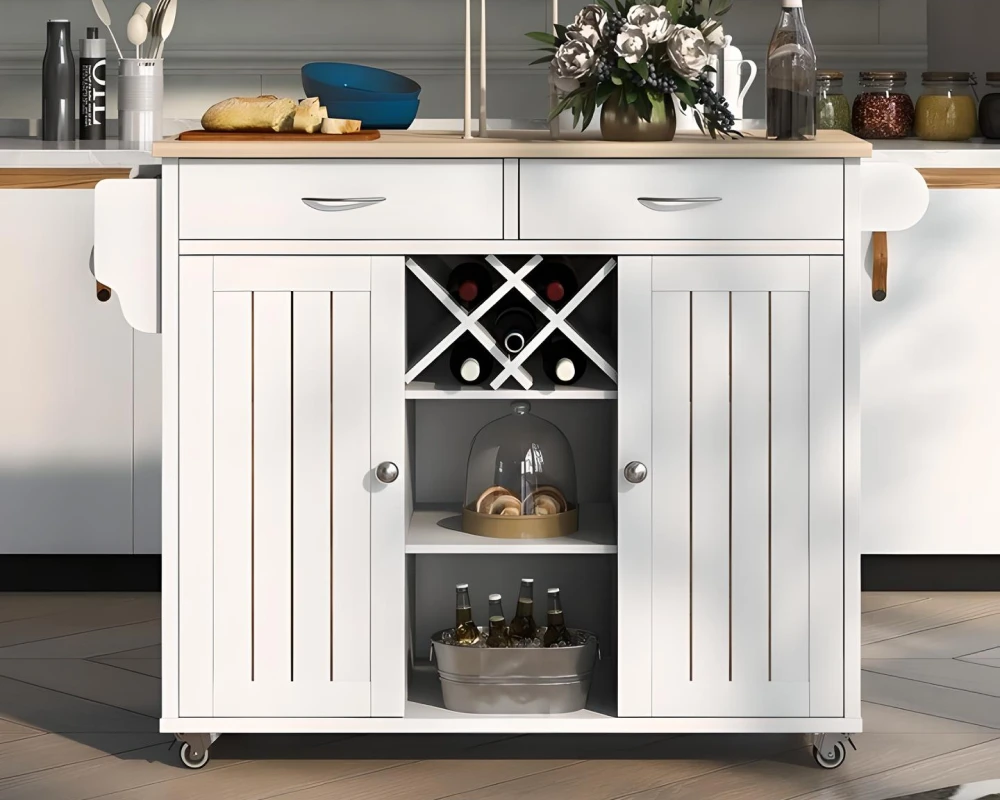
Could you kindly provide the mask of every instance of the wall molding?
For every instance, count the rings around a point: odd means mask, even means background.
[[[312,61],[335,60],[369,64],[413,75],[459,74],[463,71],[464,51],[460,43],[425,47],[353,43],[322,48],[292,44],[273,44],[266,47],[240,46],[222,46],[214,48],[172,48],[165,65],[165,73],[178,75],[247,74],[297,74],[302,64]],[[829,45],[818,48],[822,66],[846,70],[848,83],[855,79],[849,73],[867,69],[921,69],[927,62],[927,45]],[[489,51],[489,72],[502,75],[541,74],[545,66],[527,66],[539,55],[530,43],[523,45],[495,45]],[[38,46],[0,43],[0,75],[40,75],[44,49]],[[761,64],[766,54],[766,44],[748,44],[742,47],[745,56]],[[919,76],[911,74],[911,80],[919,80]]]

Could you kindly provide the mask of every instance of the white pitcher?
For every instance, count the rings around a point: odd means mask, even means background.
[[[739,48],[729,45],[723,49],[721,70],[723,95],[728,102],[729,108],[738,121],[743,118],[743,107],[745,98],[757,75],[757,65],[753,61],[744,59],[742,53]],[[749,65],[749,74],[745,84],[742,83],[744,65]],[[737,122],[737,128],[741,127]]]

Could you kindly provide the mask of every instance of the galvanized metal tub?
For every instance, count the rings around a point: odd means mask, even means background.
[[[445,708],[450,710],[478,714],[556,714],[577,711],[585,707],[598,651],[598,639],[591,633],[584,645],[558,648],[482,648],[447,644],[441,641],[442,630],[432,637],[433,652],[437,664]]]

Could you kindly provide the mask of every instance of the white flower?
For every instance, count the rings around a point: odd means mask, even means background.
[[[583,25],[578,27],[574,24],[567,27],[567,36],[569,40],[578,40],[586,42],[596,49],[601,39],[601,33],[597,28],[591,25]]]
[[[596,29],[600,35],[603,35],[605,26],[607,21],[607,13],[600,5],[592,4],[584,7],[577,14],[572,24],[569,28],[575,30],[580,30],[586,27],[591,27]]]
[[[638,4],[628,10],[627,19],[630,24],[641,28],[645,37],[650,44],[664,42],[673,28],[670,15],[665,6],[655,6],[651,4]]]
[[[626,25],[617,36],[615,50],[617,54],[623,57],[628,64],[635,64],[643,58],[648,48],[648,42],[640,27],[632,25]]]
[[[575,39],[566,42],[558,48],[550,64],[550,75],[557,88],[563,91],[571,91],[578,87],[580,79],[590,76],[596,63],[595,49],[585,40]]]
[[[708,50],[710,55],[715,56],[721,55],[722,50],[726,47],[726,37],[722,25],[714,21],[706,20],[701,23],[699,29],[705,37]],[[715,26],[713,30],[705,35],[705,30],[713,25]]]
[[[672,65],[678,74],[687,79],[697,78],[708,65],[709,61],[708,47],[705,38],[699,30],[687,27],[676,26],[666,41],[666,47]]]

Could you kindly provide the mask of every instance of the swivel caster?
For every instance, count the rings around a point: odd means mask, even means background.
[[[209,760],[209,752],[207,748],[197,751],[193,750],[189,743],[183,742],[180,749],[180,759],[183,765],[190,769],[199,769],[205,766]]]
[[[816,762],[819,766],[825,769],[835,769],[842,765],[846,758],[846,749],[842,742],[837,742],[832,747],[832,752],[828,751],[821,751],[818,746],[813,745],[813,755]]]

